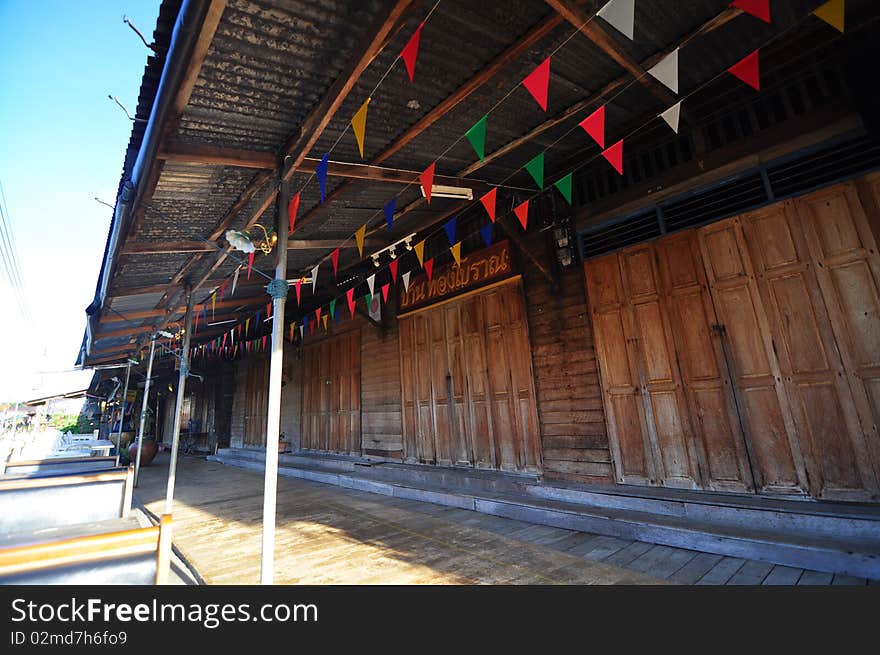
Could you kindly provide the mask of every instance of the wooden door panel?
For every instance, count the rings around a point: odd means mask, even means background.
[[[729,219],[700,229],[698,233],[708,284],[719,323],[723,328],[722,337],[737,393],[741,399],[740,415],[752,460],[755,483],[760,490],[788,493],[798,493],[806,490],[806,474],[790,403],[784,389],[764,304],[758,289],[738,219]]]
[[[444,315],[442,311],[436,312],[428,312],[427,317],[431,341],[432,394],[434,413],[436,452],[437,463],[446,466],[452,465],[453,461],[451,440],[450,407],[451,376],[449,370],[449,365]]]
[[[264,357],[252,359],[247,371],[245,388],[247,397],[246,406],[244,444],[251,446],[264,446],[266,442],[266,427],[268,407],[267,397],[268,377],[268,360]]]
[[[464,355],[467,364],[468,430],[474,465],[479,468],[495,468],[493,437],[487,375],[487,365],[483,336],[485,332],[481,297],[477,296],[466,300],[461,309]]]
[[[451,458],[457,465],[467,465],[473,460],[469,444],[470,438],[467,432],[467,423],[466,419],[468,413],[465,374],[467,364],[465,359],[461,326],[460,304],[454,303],[444,308],[447,346],[452,408],[450,413],[452,418],[451,433]]]

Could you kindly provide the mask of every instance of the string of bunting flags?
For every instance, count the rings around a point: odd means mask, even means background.
[[[702,84],[659,114],[614,143],[607,144],[606,107],[639,78],[633,80],[543,151],[524,164],[523,168],[534,182],[539,191],[510,209],[524,230],[528,230],[529,202],[545,192],[545,153],[579,127],[599,148],[599,153],[551,183],[567,203],[572,205],[572,181],[574,172],[601,156],[620,176],[624,173],[624,141],[659,117],[678,134],[682,102],[725,74],[729,74],[760,93],[760,52],[758,48]],[[191,348],[191,355],[236,357],[240,354],[265,351],[270,345],[266,334],[250,336],[252,319],[248,318],[220,336]],[[417,177],[426,202],[430,204],[437,162],[464,137],[479,159],[485,161],[489,116],[512,91],[480,118]],[[421,268],[430,282],[433,274],[434,258],[425,259],[425,243],[441,231],[445,232],[451,257],[459,265],[461,261],[461,241],[457,239],[457,216],[453,217],[412,246],[419,266],[400,275],[404,291],[408,292],[411,273]],[[610,0],[583,25],[598,17],[632,41],[635,33],[635,0]],[[340,320],[338,305],[342,297],[336,297],[312,312],[289,324],[287,334],[289,341],[293,343],[298,328],[300,341],[320,327],[329,332],[329,320]],[[548,110],[552,56],[565,44],[567,39],[522,80],[521,84],[544,112]],[[680,52],[687,44],[686,40],[645,72],[678,96]],[[403,60],[409,80],[413,83],[422,31],[440,0],[418,26],[397,58]],[[391,286],[397,284],[400,259],[393,260],[366,278],[368,292],[365,297],[369,308],[375,295],[377,273],[387,269],[390,280],[380,286],[382,302],[387,303]],[[810,13],[839,31],[844,32],[845,0],[829,0]],[[361,259],[368,225],[381,212],[390,230],[393,226],[397,197],[411,185],[406,185],[353,234]],[[492,242],[494,224],[498,218],[496,186],[477,199],[490,221],[479,231],[488,247]],[[735,0],[729,4],[766,23],[771,23],[770,0]],[[364,157],[364,141],[371,94],[362,104],[350,121],[360,155]],[[302,303],[301,288],[309,280],[315,295],[320,262],[310,270],[310,278],[300,278],[293,283],[298,308]],[[321,199],[324,203],[330,150],[322,158],[316,169]],[[303,186],[291,199],[287,208],[290,232],[294,231]],[[351,316],[355,318],[357,299],[354,295],[362,280],[343,293]],[[341,247],[352,238],[348,237],[330,255],[334,277],[338,276],[338,262]],[[209,296],[213,317],[217,291],[223,299],[229,282],[228,278]],[[234,271],[230,296],[234,295],[239,276],[240,266]],[[253,325],[259,326],[264,312],[262,308],[253,316]],[[207,300],[201,307],[202,319],[207,326]],[[272,302],[266,305],[264,322],[271,318]],[[248,262],[248,279],[253,265],[252,252]],[[783,32],[771,38],[765,46],[781,36]],[[515,170],[499,187],[516,174]],[[199,320],[197,312],[195,322],[197,331]],[[477,202],[461,210],[466,211]]]

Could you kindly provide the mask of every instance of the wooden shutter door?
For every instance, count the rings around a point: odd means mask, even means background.
[[[495,439],[488,383],[488,363],[486,358],[484,338],[485,330],[485,321],[482,300],[478,295],[464,301],[461,311],[464,357],[467,364],[467,393],[468,397],[467,420],[474,465],[479,468],[493,468],[497,467],[495,453]]]
[[[268,404],[268,358],[261,357],[252,360],[247,372],[246,383],[246,392],[247,396],[246,407],[244,444],[252,446],[266,445],[266,428]]]
[[[802,492],[807,489],[805,470],[794,421],[791,413],[764,308],[749,259],[738,219],[730,219],[699,229],[698,235],[706,273],[717,316],[722,326],[732,374],[741,403],[740,411],[748,436],[756,486],[759,490],[786,493]]]
[[[795,206],[802,225],[810,253],[816,264],[815,271],[845,372],[842,376],[848,384],[858,415],[858,425],[850,430],[850,440],[835,444],[839,448],[846,448],[850,453],[834,452],[837,457],[854,457],[866,491],[877,497],[877,478],[880,474],[880,437],[877,432],[880,421],[880,290],[880,255],[854,184],[847,182],[796,200]],[[868,183],[877,193],[880,177],[868,177]],[[841,478],[843,470],[829,469],[828,476]]]
[[[746,444],[736,406],[736,400],[720,336],[714,327],[718,323],[705,280],[701,256],[695,232],[691,230],[661,239],[656,245],[661,276],[683,381],[687,396],[699,457],[707,486],[712,489],[731,491],[748,491],[754,488]]]
[[[641,398],[641,389],[633,345],[628,336],[628,307],[620,274],[618,255],[612,254],[584,263],[586,284],[601,378],[601,384],[610,444],[618,482],[629,484],[650,484],[655,477],[644,407]]]

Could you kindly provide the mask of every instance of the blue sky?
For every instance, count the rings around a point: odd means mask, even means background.
[[[134,113],[141,79],[149,51],[122,20],[124,14],[151,40],[161,0],[0,0],[0,176],[18,249],[19,261],[33,322],[27,325],[19,313],[4,273],[0,279],[0,401],[29,398],[47,387],[75,385],[90,373],[61,377],[40,372],[72,369],[85,327],[85,308],[92,301],[112,211],[94,200],[95,196],[113,204],[131,128],[130,120],[107,96],[113,93]]]

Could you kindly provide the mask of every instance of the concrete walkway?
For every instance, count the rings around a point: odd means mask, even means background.
[[[865,584],[864,580],[681,549],[531,524],[469,511],[336,487],[294,478],[279,477],[276,546],[276,582],[287,584],[681,584]],[[174,513],[174,543],[208,584],[254,584],[259,582],[263,474],[183,455],[179,460]],[[143,470],[136,496],[154,515],[164,510],[168,457],[164,454]]]

